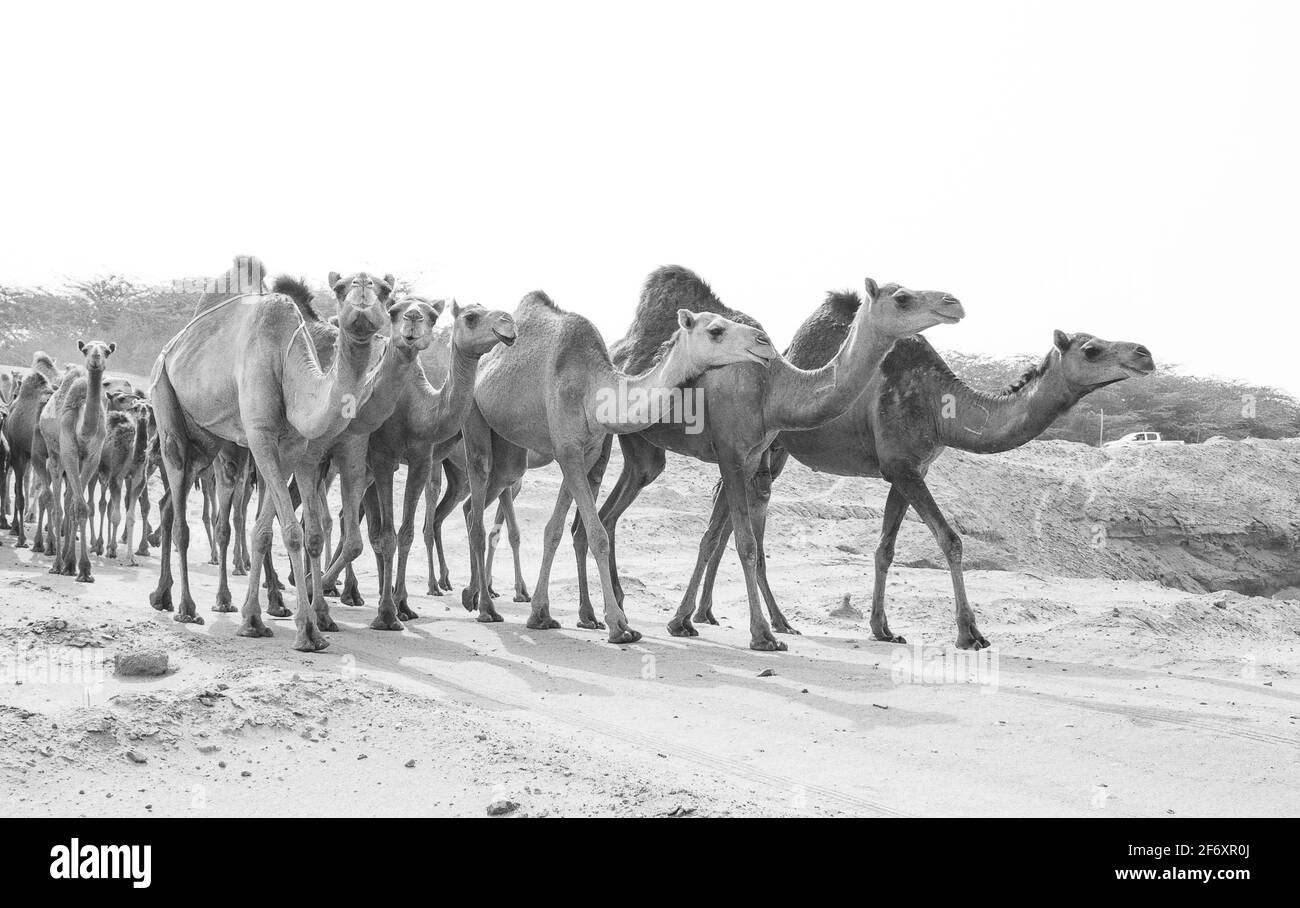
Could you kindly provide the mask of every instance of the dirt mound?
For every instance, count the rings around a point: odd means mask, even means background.
[[[929,471],[931,490],[965,542],[964,562],[968,569],[1019,570],[1060,576],[1150,580],[1191,592],[1233,590],[1250,596],[1300,597],[1300,439],[1252,440],[1214,444],[1104,450],[1064,441],[1035,442],[1013,451],[987,456],[947,450]],[[881,480],[820,475],[792,460],[774,486],[767,549],[785,546],[868,558],[877,544],[887,485]],[[628,517],[665,522],[689,535],[703,530],[717,474],[714,466],[672,456],[663,478],[645,490]],[[896,565],[946,569],[937,545],[912,511],[897,542]],[[607,477],[618,475],[617,448]]]

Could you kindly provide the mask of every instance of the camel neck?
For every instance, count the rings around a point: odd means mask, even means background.
[[[1052,353],[1044,371],[1016,390],[999,394],[991,394],[973,389],[954,376],[940,393],[937,420],[939,435],[944,445],[976,453],[992,453],[1014,449],[1041,435],[1058,417],[1070,409],[1083,396],[1070,389],[1059,367],[1059,357]]]
[[[358,411],[356,417],[349,425],[347,430],[349,434],[371,434],[391,416],[410,380],[417,358],[417,350],[408,346],[399,346],[390,340],[383,353],[383,357],[373,379],[373,390],[365,404]]]
[[[366,377],[372,346],[371,340],[357,341],[341,331],[336,341],[334,361],[328,371],[322,370],[307,331],[300,328],[292,337],[284,361],[284,399],[286,416],[295,431],[309,441],[338,435],[343,432],[366,404],[374,390],[374,376]]]
[[[647,371],[638,375],[629,375],[610,366],[597,384],[594,410],[588,415],[610,433],[621,433],[637,431],[659,422],[684,405],[685,384],[699,377],[705,370],[691,360],[680,341],[683,334],[679,331],[658,361]]]
[[[871,377],[897,337],[883,334],[871,324],[868,303],[859,307],[848,334],[833,358],[818,369],[802,370],[781,357],[770,364],[771,388],[766,401],[765,426],[774,431],[805,430],[817,427],[846,412],[864,391]]]
[[[441,388],[432,391],[434,398],[434,405],[425,409],[427,430],[422,434],[435,445],[459,433],[472,399],[480,357],[462,349],[452,342],[451,357],[447,378]]]
[[[103,370],[87,368],[87,392],[81,416],[81,434],[85,435],[98,431],[104,420],[103,381]]]

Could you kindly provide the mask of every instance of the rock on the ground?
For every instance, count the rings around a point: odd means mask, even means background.
[[[157,676],[165,674],[168,670],[169,664],[167,652],[159,650],[137,650],[115,653],[114,660],[115,673],[122,676]]]
[[[500,799],[490,803],[487,807],[486,811],[488,816],[502,816],[510,813],[518,809],[520,805],[516,802],[504,799]]]

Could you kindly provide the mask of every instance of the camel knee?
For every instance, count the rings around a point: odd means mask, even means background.
[[[318,530],[314,530],[306,536],[305,546],[307,554],[314,559],[318,559],[322,552],[324,547],[324,533]]]
[[[350,564],[354,560],[361,555],[364,546],[360,538],[347,538],[343,541],[342,548],[342,555],[345,561]]]
[[[292,553],[296,553],[301,551],[303,547],[303,533],[302,529],[297,522],[290,522],[283,530],[283,539],[285,547]]]
[[[736,540],[736,547],[737,553],[744,565],[751,567],[756,567],[758,560],[758,548],[756,542],[753,538],[748,536],[742,537],[738,536]]]
[[[270,549],[273,538],[273,532],[269,527],[264,530],[255,529],[251,537],[251,545],[254,552],[262,553],[266,552]]]
[[[878,547],[875,553],[875,568],[877,572],[886,572],[892,564],[894,556],[894,544],[889,544],[881,543]]]
[[[963,544],[960,536],[953,530],[949,528],[939,536],[939,543],[941,550],[951,564],[957,565],[961,563],[963,551]]]
[[[408,526],[404,524],[401,528],[397,535],[397,543],[404,549],[408,548],[413,544],[414,536],[414,528],[413,524]]]

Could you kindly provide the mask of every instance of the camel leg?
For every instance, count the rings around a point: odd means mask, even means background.
[[[118,535],[122,519],[122,485],[121,481],[115,481],[110,492],[108,523],[107,548],[106,554],[109,559],[116,559],[118,552]]]
[[[788,647],[774,637],[760,606],[757,575],[758,543],[754,528],[753,513],[755,506],[753,501],[754,489],[741,464],[722,463],[723,492],[730,508],[732,529],[735,536],[736,548],[744,574],[750,610],[751,649],[763,651],[784,651]],[[680,608],[676,618],[684,618],[685,614]]]
[[[329,612],[328,602],[323,591],[322,559],[325,543],[325,515],[328,510],[324,499],[325,485],[314,481],[311,471],[317,467],[314,463],[304,462],[297,465],[295,472],[298,476],[307,477],[307,481],[301,483],[304,533],[304,555],[300,589],[306,591],[309,603],[314,612],[317,626],[322,631],[339,631]]]
[[[193,484],[194,468],[193,462],[185,456],[183,440],[168,436],[163,446],[163,469],[167,476],[167,483],[171,494],[169,503],[170,515],[170,533],[164,532],[163,549],[170,568],[170,545],[174,544],[178,561],[181,586],[181,602],[174,618],[177,622],[203,624],[203,618],[197,615],[196,607],[189,590],[188,575],[188,556],[189,530],[186,510],[188,491]]]
[[[875,555],[875,571],[870,622],[874,638],[883,642],[906,643],[906,639],[890,632],[884,606],[884,600],[887,577],[894,555],[896,537],[902,525],[909,505],[902,491],[891,484],[883,514],[880,540]]]
[[[637,435],[620,435],[619,440],[623,457],[623,467],[615,486],[600,509],[601,521],[609,541],[609,566],[615,598],[622,604],[624,596],[618,577],[616,554],[616,525],[621,516],[645,488],[661,474],[666,464],[666,453]],[[573,544],[577,566],[579,593],[579,627],[589,627],[595,620],[587,583],[586,562],[588,536],[580,520],[575,519],[573,530]]]
[[[462,592],[462,605],[468,611],[478,610],[478,622],[504,621],[493,605],[486,581],[484,515],[487,500],[500,494],[503,489],[491,489],[488,484],[493,478],[493,434],[476,405],[471,405],[463,430],[466,449],[466,462],[470,488],[470,495],[465,507],[470,554],[470,583]]]
[[[241,610],[242,623],[236,635],[248,637],[273,637],[273,631],[265,625],[262,619],[259,597],[261,573],[264,565],[269,565],[268,555],[272,540],[273,532],[274,507],[261,507],[263,503],[259,495],[259,507],[255,518],[253,531],[250,540],[251,558],[246,597]],[[272,591],[279,593],[270,584],[268,595]]]
[[[367,534],[377,525],[377,517],[372,521],[368,515],[378,513],[378,503],[372,499],[374,494],[373,482],[367,490],[360,494],[361,502],[356,510],[358,523],[355,531],[358,557],[364,546],[361,542],[360,520],[365,517],[367,525]],[[344,569],[344,582],[340,597],[341,604],[361,608],[365,603],[364,597],[360,594],[357,579],[353,565],[355,558],[346,562]],[[377,551],[375,537],[371,536],[372,551]]]
[[[414,521],[422,491],[427,485],[431,462],[427,457],[409,465],[403,504],[403,520],[397,534],[397,553],[396,582],[394,595],[398,618],[402,620],[414,620],[420,616],[409,607],[406,583],[406,571],[414,536]]]
[[[125,557],[124,566],[137,566],[136,551],[132,548],[135,526],[136,503],[139,499],[138,478],[130,477],[124,487],[123,528],[121,541],[124,547]]]
[[[518,493],[517,487],[510,494],[502,496],[498,508],[504,515],[508,541],[511,548],[515,581],[515,593],[513,601],[520,603],[530,602],[531,598],[523,578],[520,549],[521,538],[517,519],[514,508],[514,500]]]
[[[315,610],[309,601],[304,561],[304,548],[303,531],[296,517],[289,491],[288,478],[273,439],[250,433],[250,447],[272,503],[274,517],[280,525],[282,537],[290,562],[300,581],[297,585],[297,608],[295,614],[296,633],[293,649],[304,652],[317,652],[326,648],[330,643],[321,633],[317,623]],[[269,549],[269,533],[258,554],[265,554]]]
[[[551,615],[549,609],[549,577],[554,557],[561,541],[567,516],[573,497],[565,481],[560,487],[552,515],[545,528],[543,540],[543,552],[529,617],[526,623],[529,628],[538,629],[550,629],[559,628],[560,624]]]
[[[379,565],[380,596],[377,614],[370,627],[376,630],[402,630],[403,626],[398,618],[394,595],[394,576],[397,541],[393,523],[393,480],[396,464],[385,463],[372,466],[374,477],[374,497],[367,496],[367,503],[374,505],[373,511],[368,510],[367,519],[372,543]]]
[[[424,519],[422,525],[422,533],[426,554],[428,573],[428,595],[440,597],[443,593],[435,568],[434,554],[435,544],[435,520],[439,494],[441,490],[442,462],[431,463],[431,468],[424,492]]]
[[[962,567],[962,541],[943,516],[921,475],[910,469],[886,473],[882,466],[882,475],[900,490],[933,534],[948,562],[953,584],[956,603],[957,647],[961,649],[981,649],[990,646],[989,641],[978,631],[974,613],[967,600]]]
[[[234,485],[232,511],[232,552],[233,565],[231,572],[233,576],[246,576],[249,566],[249,561],[246,538],[247,512],[250,490],[250,477],[247,457],[237,465],[237,477]]]
[[[346,569],[350,572],[352,563],[364,549],[360,528],[360,511],[366,488],[365,449],[334,458],[339,472],[341,502],[340,519],[341,532],[338,547],[323,578],[326,595],[332,590],[338,595],[336,584],[340,572]],[[355,575],[350,574],[353,587],[355,587]],[[345,598],[341,602],[349,605],[354,604]]]
[[[49,573],[58,574],[65,573],[65,554],[61,545],[55,545],[56,532],[61,533],[63,516],[62,471],[56,458],[48,456],[45,463],[46,476],[40,494],[40,504],[45,516],[37,525],[38,544],[34,550],[44,552],[48,547],[48,553],[53,556],[53,563]]]
[[[443,468],[447,478],[447,490],[438,504],[433,525],[433,536],[439,564],[438,584],[444,591],[452,591],[454,588],[451,582],[442,537],[442,530],[445,519],[457,505],[468,497],[469,493],[468,475],[449,459],[444,461]]]
[[[564,473],[566,486],[570,487],[586,532],[586,537],[599,571],[604,601],[604,616],[608,631],[608,640],[612,643],[634,643],[643,636],[628,625],[625,613],[614,591],[614,583],[611,569],[609,536],[600,519],[596,504],[591,471],[587,469],[580,451],[556,451],[556,458]]]
[[[497,498],[497,509],[494,517],[492,529],[487,534],[485,561],[485,569],[489,596],[494,599],[499,598],[499,594],[495,590],[492,584],[493,566],[495,551],[499,541],[501,527],[504,522],[504,513],[501,508],[501,499],[508,495],[509,489]]]
[[[151,507],[148,494],[148,483],[147,476],[142,480],[138,499],[138,503],[140,511],[141,529],[140,543],[134,554],[144,556],[149,555],[149,539],[150,533],[149,518]]]
[[[92,553],[98,556],[102,556],[104,552],[104,542],[103,538],[104,526],[107,510],[106,483],[101,482],[97,473],[92,473],[86,488],[92,533],[90,549]],[[98,511],[95,510],[96,490],[99,490]],[[96,515],[98,515],[98,523],[96,526]]]
[[[726,544],[731,532],[730,507],[722,489],[718,487],[715,491],[709,525],[699,544],[696,564],[688,583],[678,610],[668,624],[670,635],[692,637],[699,635],[692,621],[702,621],[714,625],[718,623],[712,613],[710,595],[707,607],[703,600],[697,610],[695,603],[702,576],[706,583],[710,576],[706,571],[713,568],[726,549]]]
[[[228,584],[231,527],[230,520],[234,492],[236,463],[223,454],[217,456],[212,469],[215,487],[216,507],[215,527],[218,552],[219,577],[217,595],[212,611],[227,613],[236,611]]]
[[[27,504],[26,493],[26,482],[29,464],[27,455],[18,454],[13,457],[14,488],[13,493],[14,502],[12,528],[16,537],[15,548],[24,548],[28,546],[24,521]]]

